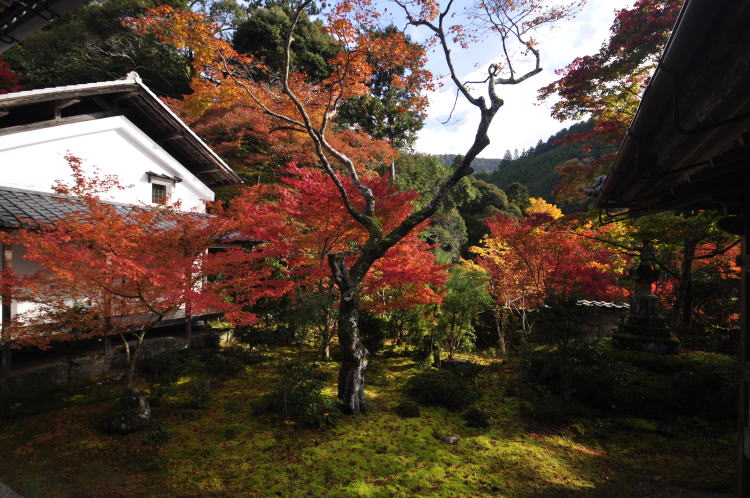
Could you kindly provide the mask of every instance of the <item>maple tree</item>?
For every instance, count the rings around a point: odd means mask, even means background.
[[[525,213],[528,215],[546,215],[553,219],[553,220],[562,217],[562,211],[556,206],[546,201],[541,197],[539,198],[529,198],[529,207],[526,208]]]
[[[54,188],[64,214],[51,221],[28,220],[26,226],[3,234],[2,243],[24,246],[23,258],[42,268],[33,274],[16,274],[10,269],[4,270],[0,285],[11,292],[17,302],[25,303],[27,311],[16,314],[4,334],[14,347],[29,345],[45,348],[53,341],[67,341],[96,336],[120,335],[128,362],[127,387],[132,388],[138,354],[147,333],[164,320],[185,308],[188,320],[193,312],[222,311],[236,323],[252,323],[256,317],[246,309],[262,296],[278,296],[287,290],[283,282],[274,281],[264,259],[271,256],[271,244],[261,244],[252,251],[233,246],[217,252],[207,250],[224,237],[252,237],[256,240],[273,241],[273,234],[265,229],[242,234],[231,217],[179,211],[179,204],[151,206],[113,204],[102,200],[106,191],[124,188],[114,176],[86,175],[80,159],[69,155],[67,159],[74,175],[72,184],[58,182]],[[260,206],[252,213],[260,220],[271,217],[273,213]]]
[[[17,91],[21,90],[19,78],[12,70],[9,64],[0,56],[0,94],[1,94]]]
[[[578,298],[609,300],[624,297],[623,290],[617,284],[616,278],[623,273],[624,265],[618,263],[612,251],[600,244],[587,244],[585,239],[571,234],[562,220],[555,221],[548,213],[533,213],[522,219],[515,219],[501,214],[487,221],[490,232],[479,245],[470,249],[476,256],[476,263],[486,270],[490,277],[489,290],[495,302],[494,313],[501,351],[506,350],[503,328],[504,320],[509,312],[538,308],[550,297],[562,301]]]
[[[617,144],[622,140],[637,109],[644,88],[657,65],[659,54],[671,31],[683,2],[676,0],[639,0],[631,8],[618,11],[612,25],[610,38],[596,54],[577,58],[559,73],[561,78],[539,91],[541,100],[556,95],[561,99],[553,105],[552,115],[561,120],[591,116],[594,123],[593,131],[569,136],[565,140],[578,141],[596,147]],[[634,253],[646,242],[657,247],[657,264],[672,282],[663,282],[662,291],[671,297],[666,301],[673,305],[672,326],[684,330],[691,328],[693,312],[693,264],[723,254],[737,244],[735,239],[717,229],[713,213],[686,213],[685,217],[668,215],[651,215],[628,224],[629,240],[612,240],[608,234],[594,234],[600,239],[614,242],[613,246]],[[562,177],[555,193],[558,199],[581,201],[596,193],[596,188],[587,190],[596,178],[605,173],[616,153],[612,152],[558,166],[557,171]]]
[[[283,254],[287,274],[294,284],[291,295],[294,300],[303,300],[314,294],[320,297],[315,300],[320,321],[318,327],[323,336],[324,351],[327,347],[332,329],[331,318],[335,316],[333,284],[327,258],[331,252],[344,252],[351,261],[356,255],[352,248],[362,245],[367,239],[367,231],[349,216],[341,202],[339,194],[331,178],[318,168],[300,167],[288,162],[280,172],[279,184],[260,184],[247,189],[233,203],[256,210],[258,203],[273,207],[276,216],[265,221],[283,231],[284,248],[277,247]],[[374,264],[362,289],[362,303],[365,308],[378,313],[386,313],[394,309],[442,302],[439,290],[446,278],[442,266],[437,264],[428,244],[418,238],[415,231],[403,239]],[[377,213],[385,229],[397,225],[410,211],[411,205],[418,195],[414,192],[399,192],[388,177],[370,172],[369,182],[379,200]],[[249,214],[239,211],[238,220],[248,219]],[[257,230],[263,222],[256,219],[254,224]]]
[[[604,174],[616,151],[614,145],[621,141],[637,109],[643,90],[658,62],[659,54],[670,33],[682,4],[682,0],[639,0],[630,8],[617,11],[610,30],[611,35],[596,54],[576,58],[566,67],[556,72],[561,78],[539,90],[540,101],[556,96],[560,98],[552,106],[552,116],[560,120],[579,119],[590,116],[594,123],[593,131],[569,135],[563,140],[585,143],[587,149],[598,148],[602,150],[609,146],[610,153],[603,153],[584,162],[574,162],[559,166],[557,172],[562,176],[561,183],[557,190],[557,200],[587,200],[582,194],[582,189],[589,186],[597,176]]]
[[[294,27],[310,4],[310,0],[297,4],[284,45],[284,67],[278,84],[259,81],[249,76],[264,68],[263,63],[245,54],[239,54],[218,35],[216,27],[199,14],[179,11],[164,6],[151,10],[145,18],[125,21],[140,33],[152,35],[191,53],[195,76],[192,85],[195,92],[187,100],[187,109],[198,114],[211,106],[243,105],[262,113],[277,128],[285,129],[312,146],[318,167],[322,168],[333,182],[348,215],[366,231],[368,238],[359,246],[354,259],[343,252],[330,252],[327,257],[340,296],[338,336],[344,359],[339,374],[338,398],[344,411],[355,414],[366,411],[364,380],[368,354],[361,341],[357,323],[365,277],[376,262],[437,210],[451,188],[462,178],[472,173],[471,162],[489,143],[488,129],[504,102],[498,94],[498,86],[522,83],[542,71],[540,51],[533,37],[534,29],[571,15],[583,2],[547,7],[534,0],[496,0],[481,3],[481,8],[466,10],[475,29],[468,31],[458,24],[451,25],[453,1],[442,7],[432,0],[395,1],[411,25],[425,29],[439,48],[448,66],[450,78],[460,93],[479,113],[479,123],[474,141],[449,177],[437,188],[431,200],[408,215],[395,226],[386,229],[376,211],[379,200],[365,172],[371,164],[358,162],[332,142],[331,123],[341,102],[370,93],[368,85],[375,73],[397,67],[406,68],[405,73],[393,72],[390,83],[399,88],[414,88],[415,99],[408,103],[414,113],[424,111],[426,103],[419,89],[430,89],[430,75],[422,66],[424,47],[414,44],[405,44],[403,36],[397,33],[375,36],[379,12],[369,0],[343,0],[330,6],[326,29],[340,46],[339,52],[330,60],[331,74],[318,84],[310,84],[304,75],[290,70]],[[496,36],[500,42],[502,63],[491,63],[483,80],[473,84],[463,82],[455,69],[451,52],[453,45],[466,48],[475,36]],[[524,52],[531,60],[530,69],[520,71],[515,57],[517,51]],[[486,95],[477,94],[476,87],[485,87]]]

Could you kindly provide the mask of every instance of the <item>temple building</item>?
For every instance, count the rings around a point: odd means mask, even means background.
[[[14,230],[30,220],[50,222],[73,205],[61,201],[51,188],[55,181],[70,181],[71,173],[66,156],[70,155],[82,159],[84,171],[90,173],[96,169],[100,175],[116,175],[124,189],[105,194],[104,199],[120,205],[149,205],[167,200],[180,202],[181,209],[204,213],[206,202],[214,200],[214,188],[242,182],[235,172],[155,95],[144,85],[136,73],[130,73],[126,79],[18,92],[0,95],[0,230]],[[16,272],[29,274],[41,269],[23,258],[24,247],[3,245],[0,249],[2,268],[12,267]],[[30,310],[30,303],[16,302],[7,292],[2,294],[2,327],[9,323],[14,314]],[[10,370],[8,350],[3,353],[3,372]]]
[[[740,353],[741,388],[739,412],[738,477],[737,496],[750,496],[750,363],[750,345],[748,341],[750,249],[747,238],[750,231],[750,29],[750,2],[743,0],[727,0],[719,6],[713,0],[686,0],[672,34],[663,52],[658,66],[645,91],[639,108],[598,198],[599,209],[614,217],[635,216],[666,210],[685,212],[700,210],[716,210],[725,216],[720,225],[743,238],[741,262],[742,272],[742,337]]]

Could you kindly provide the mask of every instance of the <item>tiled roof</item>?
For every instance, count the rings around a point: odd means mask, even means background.
[[[39,223],[44,224],[53,222],[69,214],[80,210],[83,206],[80,200],[71,197],[37,191],[25,190],[8,187],[0,186],[0,228],[7,228],[32,227]],[[122,203],[110,203],[118,213],[125,215],[136,206]],[[201,213],[194,213],[193,216],[208,216]],[[156,226],[167,226],[162,223]]]
[[[575,303],[579,306],[593,307],[606,308],[625,309],[629,309],[630,305],[626,303],[603,302],[601,301],[579,300]]]
[[[46,223],[56,220],[67,214],[79,209],[80,204],[74,199],[49,193],[16,189],[7,187],[0,187],[0,227],[7,228],[14,228],[31,225],[31,220]]]

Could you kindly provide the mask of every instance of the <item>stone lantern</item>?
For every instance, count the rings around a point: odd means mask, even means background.
[[[668,354],[673,354],[677,352],[679,341],[670,330],[665,319],[661,315],[657,296],[652,293],[653,284],[658,280],[659,272],[653,265],[653,255],[650,247],[646,243],[641,250],[639,265],[629,273],[635,284],[635,294],[631,296],[630,311],[625,321],[617,333],[613,334],[613,345],[618,348]]]

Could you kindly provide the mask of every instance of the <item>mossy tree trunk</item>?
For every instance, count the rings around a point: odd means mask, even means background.
[[[369,353],[362,342],[359,327],[359,300],[360,286],[362,277],[350,273],[344,261],[344,255],[339,253],[329,255],[329,263],[333,272],[334,280],[340,291],[340,300],[338,322],[338,337],[343,357],[338,377],[338,399],[341,411],[348,414],[358,414],[367,412],[367,404],[364,391],[364,375],[367,367]]]

